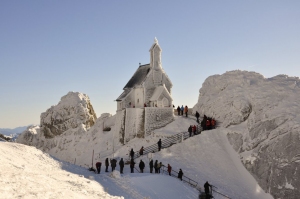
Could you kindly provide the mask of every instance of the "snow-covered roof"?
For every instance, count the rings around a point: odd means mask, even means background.
[[[172,98],[165,86],[160,86],[156,87],[152,96],[150,99],[150,101],[153,101],[158,100],[158,99],[161,95],[163,91],[166,91],[171,98]]]
[[[117,101],[121,101],[129,94],[132,89],[125,89],[123,93],[115,100]]]
[[[142,84],[150,70],[150,64],[145,64],[147,65],[141,65],[134,74],[128,82],[123,89],[133,88],[134,86]]]

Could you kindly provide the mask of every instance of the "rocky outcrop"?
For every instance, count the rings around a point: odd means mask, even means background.
[[[97,118],[89,99],[89,97],[85,94],[80,93],[76,92],[69,92],[68,94],[62,97],[60,102],[56,105],[51,107],[45,112],[41,114],[41,118],[40,123],[41,127],[41,131],[46,138],[52,138],[56,136],[61,134],[69,129],[73,128],[77,128],[78,126],[83,124],[87,128],[93,126]]]
[[[299,198],[300,192],[300,182],[299,178],[300,162],[300,83],[299,77],[289,77],[285,75],[281,75],[271,78],[265,78],[261,75],[254,72],[240,71],[231,71],[221,75],[215,75],[206,79],[201,88],[198,103],[194,106],[193,111],[197,111],[201,114],[216,118],[217,121],[222,121],[221,126],[226,127],[226,131],[228,139],[236,151],[240,153],[241,159],[245,166],[257,180],[262,188],[274,196],[274,198],[285,198],[294,199]]]

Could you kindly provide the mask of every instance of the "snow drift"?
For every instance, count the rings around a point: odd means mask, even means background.
[[[221,122],[221,126],[226,127],[228,139],[236,151],[240,153],[241,159],[245,166],[253,175],[265,191],[270,193],[276,198],[298,198],[300,194],[299,167],[300,161],[300,97],[300,81],[298,77],[290,77],[286,75],[279,75],[272,78],[265,78],[260,74],[254,72],[240,71],[231,71],[221,75],[216,75],[208,77],[203,84],[199,94],[198,103],[194,106],[193,111],[197,111],[201,114],[216,118],[216,120]]]

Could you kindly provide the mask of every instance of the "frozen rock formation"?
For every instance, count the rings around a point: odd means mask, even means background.
[[[274,198],[285,198],[294,199],[299,198],[300,192],[300,178],[299,180],[300,161],[300,81],[298,77],[289,77],[286,75],[281,75],[271,78],[265,78],[260,74],[254,72],[240,71],[231,71],[221,75],[216,75],[208,77],[203,84],[199,96],[198,103],[194,106],[193,111],[197,111],[201,114],[216,118],[224,128],[229,141],[233,146],[236,151],[240,153],[241,159],[245,166],[257,180],[262,188],[274,196]]]
[[[97,118],[89,99],[88,95],[77,92],[69,92],[68,94],[62,97],[60,102],[56,105],[51,107],[45,112],[41,114],[41,119],[40,123],[41,127],[41,132],[43,132],[46,138],[53,138],[53,137],[61,134],[69,129],[73,128],[73,129],[83,124],[87,129],[94,125],[95,121]]]

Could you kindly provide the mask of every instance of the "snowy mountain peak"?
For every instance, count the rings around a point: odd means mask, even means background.
[[[81,125],[84,125],[85,128],[89,128],[94,125],[95,121],[97,118],[89,99],[88,95],[77,92],[69,92],[68,94],[62,97],[60,102],[56,105],[51,107],[45,112],[41,114],[41,120],[40,124],[41,126],[41,130],[44,134],[46,138],[51,138],[57,135],[61,134],[67,130],[72,128],[76,128]]]

